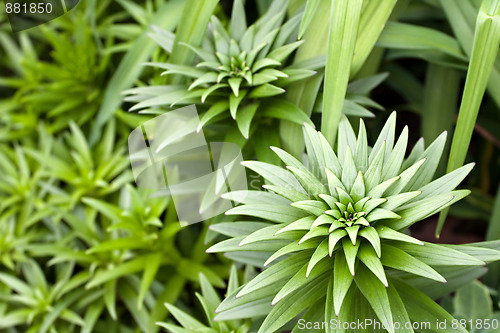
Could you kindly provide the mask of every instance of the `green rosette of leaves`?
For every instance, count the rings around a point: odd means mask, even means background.
[[[149,65],[166,70],[163,74],[174,74],[185,80],[186,84],[174,83],[162,86],[139,87],[124,92],[130,96],[126,100],[138,103],[130,109],[137,110],[167,105],[171,107],[196,103],[210,106],[202,116],[200,127],[210,123],[230,118],[235,121],[240,132],[247,140],[252,130],[251,123],[258,118],[274,118],[291,120],[300,124],[310,121],[303,111],[293,104],[282,99],[272,98],[284,93],[288,84],[310,77],[316,73],[313,69],[324,67],[324,60],[312,61],[308,63],[286,67],[287,58],[304,42],[295,40],[301,16],[297,15],[284,22],[287,8],[286,1],[279,0],[273,1],[268,11],[252,25],[248,27],[245,12],[242,1],[238,0],[234,4],[230,22],[227,29],[214,15],[207,29],[206,37],[200,47],[186,44],[181,44],[193,51],[198,56],[195,64],[184,65],[169,63],[149,63]],[[175,35],[154,26],[155,32],[152,36],[167,52],[171,52]]]
[[[295,333],[299,328],[298,315],[305,321],[329,323],[321,328],[327,332],[345,332],[340,323],[363,322],[367,319],[376,320],[389,332],[413,332],[412,323],[430,322],[434,329],[437,322],[447,320],[448,326],[438,332],[467,332],[450,327],[453,317],[432,300],[448,293],[485,272],[484,263],[500,259],[500,253],[487,243],[468,245],[440,245],[422,242],[410,236],[406,229],[470,194],[468,190],[454,190],[473,168],[471,163],[432,181],[445,144],[446,133],[441,134],[426,150],[422,138],[405,158],[409,133],[406,126],[397,140],[395,136],[396,113],[392,113],[372,148],[368,147],[365,126],[361,120],[357,137],[346,118],[340,124],[338,135],[338,150],[334,151],[323,136],[308,125],[304,126],[307,155],[303,163],[279,148],[271,147],[287,167],[285,168],[257,161],[244,162],[246,166],[264,178],[266,191],[241,191],[229,193],[228,198],[244,204],[227,211],[226,215],[245,215],[257,220],[215,224],[210,228],[231,238],[209,248],[208,252],[226,252],[230,258],[268,267],[242,288],[227,297],[217,309],[219,317],[230,311],[231,315],[252,316],[248,309],[258,302],[272,306],[258,332],[274,332],[287,323],[295,321]],[[357,327],[346,332],[364,331]]]

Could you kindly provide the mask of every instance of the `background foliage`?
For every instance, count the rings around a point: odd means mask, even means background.
[[[418,150],[448,131],[443,154],[435,178],[472,161],[477,163],[460,187],[471,189],[471,194],[449,208],[449,213],[431,217],[411,227],[411,235],[426,241],[456,243],[500,240],[500,132],[500,58],[497,53],[500,36],[500,0],[331,0],[250,0],[244,1],[150,0],[84,0],[68,14],[41,26],[13,35],[4,12],[0,11],[0,331],[14,332],[157,332],[165,327],[174,332],[191,331],[195,326],[208,332],[256,332],[264,318],[237,321],[233,315],[214,325],[210,316],[222,299],[259,273],[260,258],[250,253],[207,254],[207,248],[225,238],[216,233],[218,223],[235,221],[224,215],[181,229],[171,198],[152,198],[148,192],[135,187],[126,155],[129,131],[156,115],[178,107],[175,102],[192,92],[198,92],[182,103],[197,103],[209,141],[234,141],[242,147],[245,159],[256,159],[279,166],[281,162],[268,146],[280,147],[300,159],[305,146],[301,125],[306,122],[319,128],[332,146],[338,140],[336,132],[345,114],[357,133],[360,116],[365,120],[368,143],[374,143],[392,109],[398,110],[397,131],[409,126],[408,147]],[[499,318],[500,265],[490,263],[489,272],[478,282],[461,287],[453,296],[446,296],[451,290],[425,289],[455,318]],[[158,94],[154,87],[174,87],[183,93],[134,109],[135,104]],[[206,101],[202,96],[221,67],[232,76],[220,92],[212,91]],[[261,47],[260,67],[235,75],[252,49]],[[249,29],[256,29],[266,44],[251,43],[245,56],[241,40]],[[473,297],[486,312],[479,314],[466,302]],[[251,173],[248,184],[256,190],[262,179]],[[199,70],[200,54],[206,63],[215,56],[216,63]],[[476,278],[473,271],[459,270],[448,273]],[[250,75],[261,83],[260,87],[247,86]],[[240,40],[239,48],[231,49],[230,36]],[[297,321],[293,319],[280,330],[292,330]],[[260,304],[261,316],[271,309]],[[144,65],[149,62],[165,69]]]

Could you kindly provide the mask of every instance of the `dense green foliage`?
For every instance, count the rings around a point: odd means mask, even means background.
[[[500,89],[500,0],[138,0],[84,0],[60,18],[28,30],[13,34],[1,3],[0,8],[0,331],[10,333],[104,332],[108,333],[157,332],[263,333],[274,332],[495,332],[499,329],[473,326],[479,321],[500,319],[500,195],[496,193],[500,179]],[[127,153],[128,136],[132,130],[156,116],[195,103],[201,119],[200,127],[208,141],[231,141],[241,146],[250,190],[231,192],[223,196],[239,205],[222,215],[182,228],[173,199],[136,186]],[[413,323],[447,321],[448,327],[385,329],[302,328],[301,322],[329,322],[333,319],[349,322],[368,319],[384,322]],[[464,326],[450,326],[462,319]]]

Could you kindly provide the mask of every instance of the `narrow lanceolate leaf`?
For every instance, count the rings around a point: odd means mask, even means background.
[[[460,327],[452,327],[452,323],[454,318],[441,307],[433,300],[414,287],[408,284],[398,280],[394,280],[393,283],[403,302],[409,317],[412,322],[429,322],[431,325],[431,331],[449,333],[465,333],[469,332],[464,328]],[[437,327],[437,323],[442,322],[447,323],[442,327]]]
[[[313,200],[304,200],[306,201],[301,201],[292,203],[291,206],[301,209],[314,215],[319,216],[323,214],[329,207],[325,204],[319,201]]]
[[[375,276],[382,282],[384,286],[388,287],[388,282],[381,262],[372,247],[366,244],[362,244],[358,252],[357,256],[363,263],[366,267],[370,269]]]
[[[264,179],[268,180],[272,185],[288,188],[289,187],[297,190],[300,192],[306,193],[305,191],[297,180],[293,175],[293,174],[286,170],[277,166],[262,162],[256,161],[243,161],[242,165],[256,172],[261,175]]]
[[[294,274],[308,261],[309,257],[306,253],[299,253],[281,261],[264,270],[263,272],[255,277],[238,292],[237,297],[245,295],[276,281],[288,279]]]
[[[461,199],[468,195],[471,192],[467,190],[456,190],[458,191],[453,191],[448,194],[439,195],[419,201],[413,204],[409,204],[407,208],[402,207],[396,212],[402,217],[398,220],[393,220],[387,223],[388,226],[396,230],[400,230],[409,227],[417,221],[421,220],[431,215]]]
[[[419,190],[423,193],[418,197],[421,199],[435,195],[444,193],[453,189],[459,185],[465,177],[469,174],[473,167],[474,167],[475,163],[470,163],[457,169],[452,172],[447,174],[424,186]]]
[[[330,276],[327,274],[321,277],[314,283],[308,284],[301,289],[296,291],[275,305],[260,327],[258,333],[262,333],[273,332],[277,330],[301,312],[306,306],[306,308],[316,302],[320,297],[324,296]]]
[[[308,216],[303,218],[289,224],[284,227],[283,227],[276,232],[275,235],[277,235],[284,232],[300,230],[307,231],[311,229],[316,217],[311,216]]]
[[[355,273],[355,268],[356,260],[359,248],[360,248],[360,242],[357,242],[355,246],[349,241],[345,239],[343,239],[342,243],[342,247],[345,257],[350,272],[354,277]]]
[[[383,265],[396,269],[408,272],[413,274],[418,275],[441,282],[446,283],[446,279],[428,265],[413,257],[412,256],[396,247],[385,244],[382,249],[384,255],[381,260]]]
[[[281,290],[276,295],[271,304],[274,305],[293,292],[298,290],[309,284],[314,284],[319,277],[327,275],[332,267],[331,261],[327,260],[322,260],[315,268],[310,275],[306,275],[308,264],[304,265],[292,278],[288,280]]]
[[[226,215],[244,215],[264,218],[272,221],[279,222],[292,222],[306,216],[306,213],[299,209],[294,207],[280,206],[279,209],[276,205],[268,204],[260,204],[256,205],[245,205],[236,207],[226,212]]]
[[[313,20],[314,16],[314,12],[315,12],[320,0],[311,0],[306,2],[306,6],[300,25],[299,31],[298,38],[302,38],[303,35],[312,20]]]
[[[453,138],[448,162],[447,171],[450,172],[463,165],[468,149],[476,121],[483,95],[484,95],[490,74],[492,72],[500,41],[500,2],[497,0],[483,0],[476,22],[471,55],[456,127]],[[441,214],[436,232],[438,236],[446,219],[447,209]]]
[[[408,128],[409,127],[405,126],[393,149],[384,165],[382,179],[386,180],[396,176],[401,169],[402,164],[405,156],[408,139]]]
[[[377,231],[380,238],[399,241],[419,245],[424,245],[424,243],[417,239],[400,232],[394,230],[386,226],[382,226],[380,225],[375,227]]]
[[[265,104],[265,108],[262,107],[261,114],[266,116],[278,119],[282,119],[293,122],[302,126],[305,123],[310,124],[312,127],[313,124],[311,120],[302,110],[292,103],[284,100],[280,100],[276,99],[278,100],[273,100]]]
[[[358,268],[359,272],[355,277],[355,282],[372,307],[377,316],[382,323],[386,323],[386,326],[389,332],[394,333],[394,328],[391,308],[386,288],[387,284],[386,280],[385,286],[381,283],[376,278],[367,268],[361,266]]]
[[[358,34],[355,46],[351,69],[351,77],[354,77],[360,70],[373,49],[377,40],[386,24],[393,9],[396,4],[397,0],[384,0],[380,1],[368,1],[364,7],[360,17]]]
[[[357,36],[358,26],[362,4],[361,0],[342,0],[332,2],[330,15],[328,44],[327,59],[325,71],[324,90],[328,92],[337,92],[334,94],[330,93],[324,94],[323,102],[322,125],[322,131],[326,138],[330,144],[334,143],[339,122],[350,73],[352,60]]]
[[[239,244],[239,246],[241,246],[257,242],[264,240],[270,240],[279,238],[275,236],[276,232],[280,230],[282,228],[281,225],[273,225],[268,227],[260,229],[252,233],[244,238]]]
[[[293,202],[296,201],[301,201],[308,200],[310,197],[306,194],[302,192],[300,192],[295,189],[291,188],[287,188],[285,189],[281,187],[274,185],[263,185],[262,187],[275,193],[280,195],[285,198]]]
[[[381,257],[381,247],[380,238],[375,228],[371,227],[367,227],[369,228],[363,228],[359,233],[360,236],[363,237],[368,240],[371,244],[376,253],[379,258]]]
[[[426,246],[422,246],[406,243],[406,244],[397,245],[399,249],[406,252],[429,265],[436,266],[478,266],[485,265],[484,261],[480,260],[462,252],[440,245],[429,243],[424,243]]]
[[[189,0],[185,5],[184,9],[180,17],[180,21],[182,23],[177,30],[172,51],[170,58],[170,62],[174,64],[189,64],[193,59],[195,54],[189,49],[178,43],[184,43],[195,46],[199,46],[204,38],[206,30],[214,9],[218,2],[217,0],[212,0],[201,3]],[[174,79],[179,82],[180,78]]]
[[[250,126],[253,118],[259,106],[259,103],[254,103],[245,106],[239,109],[236,115],[236,119],[237,125],[242,135],[247,139],[249,138]]]
[[[438,165],[443,151],[447,136],[447,132],[443,132],[423,153],[418,159],[426,159],[426,162],[422,166],[416,173],[413,178],[409,181],[405,189],[409,191],[418,189],[432,180],[433,177]]]
[[[385,147],[383,158],[384,163],[388,158],[393,148],[395,138],[396,116],[396,112],[392,112],[387,121],[383,127],[370,153],[369,158],[369,163],[373,163],[380,150],[381,150],[384,145]]]
[[[349,271],[345,257],[340,253],[335,256],[333,276],[333,296],[334,310],[336,315],[338,316],[343,302],[346,295],[351,285],[353,280],[353,276]]]
[[[387,292],[391,306],[391,309],[394,323],[410,323],[410,319],[403,302],[396,289],[392,283],[389,283],[389,287],[387,288]],[[399,330],[396,331],[399,333],[415,333],[411,326],[407,327],[407,325],[401,325]]]
[[[322,268],[316,265],[321,261],[321,260],[325,258],[329,255],[328,248],[328,240],[326,239],[321,242],[321,243],[317,248],[311,257],[311,258],[308,264],[306,273],[306,277],[309,277],[313,268],[318,267],[317,271]]]
[[[233,5],[230,28],[231,36],[236,40],[241,39],[247,28],[247,25],[245,12],[244,5],[242,0],[236,0]]]
[[[440,52],[453,57],[459,60],[467,60],[461,49],[457,40],[450,36],[437,30],[405,23],[393,22],[389,22],[385,28],[376,44],[379,46],[400,49],[425,50],[431,50],[436,52]]]
[[[137,298],[137,304],[139,309],[142,309],[142,304],[147,292],[151,285],[161,264],[162,260],[162,253],[154,253],[147,256],[146,263],[142,278],[138,297]]]
[[[166,303],[165,305],[168,310],[183,327],[189,330],[196,331],[194,330],[200,329],[204,329],[205,325],[183,311],[173,305]]]
[[[346,236],[347,236],[347,232],[343,229],[338,229],[340,230],[335,230],[329,234],[329,255],[332,256],[334,249],[338,242]]]
[[[300,251],[305,251],[309,250],[314,249],[319,245],[321,241],[317,239],[312,239],[307,241],[306,241],[299,244],[294,242],[287,245],[281,248],[275,252],[272,256],[268,258],[264,264],[265,267],[277,259],[287,254]]]
[[[365,187],[363,177],[363,175],[360,170],[353,184],[349,194],[352,199],[356,202],[360,200],[365,197]]]

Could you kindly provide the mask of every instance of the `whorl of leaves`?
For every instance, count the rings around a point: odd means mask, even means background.
[[[258,332],[273,332],[309,307],[304,317],[309,318],[319,312],[323,314],[319,321],[329,321],[332,317],[347,322],[376,317],[382,323],[440,319],[453,318],[419,290],[400,279],[420,277],[439,284],[448,282],[440,271],[441,266],[469,266],[484,265],[485,257],[478,254],[488,252],[498,261],[500,252],[494,250],[480,249],[473,255],[467,250],[458,251],[447,246],[422,242],[408,235],[405,230],[415,223],[449,206],[469,194],[469,190],[454,190],[474,166],[469,164],[432,181],[445,144],[446,133],[441,134],[425,151],[423,140],[419,141],[405,160],[409,129],[404,128],[399,138],[395,138],[396,116],[394,112],[383,128],[373,147],[368,146],[365,126],[361,120],[357,137],[346,119],[342,120],[338,136],[338,148],[336,154],[321,134],[308,125],[303,127],[308,159],[303,163],[279,148],[271,147],[287,167],[283,168],[258,161],[247,161],[244,165],[265,178],[267,192],[256,191],[232,192],[227,197],[244,204],[228,211],[226,215],[245,215],[260,220],[214,224],[213,229],[232,238],[214,245],[208,252],[242,252],[227,253],[234,259],[246,261],[251,253],[254,259],[265,260],[264,267],[274,263],[236,293],[228,296],[218,309],[219,315],[235,310],[259,299],[274,305]],[[388,332],[394,332],[394,326],[387,325]]]

